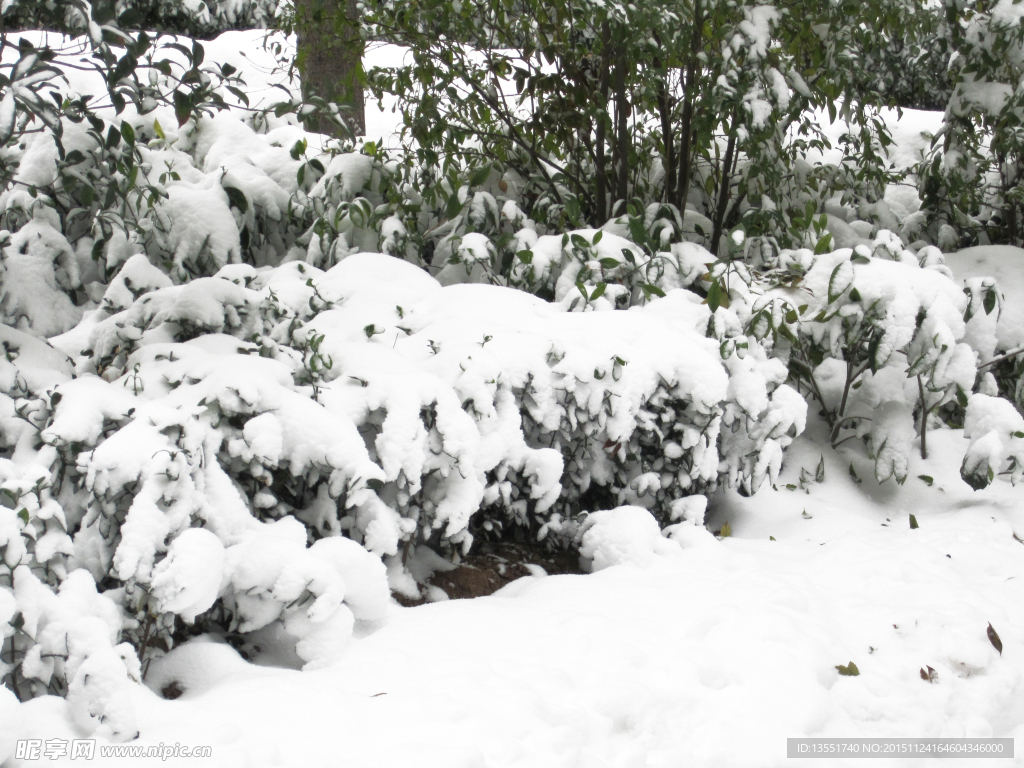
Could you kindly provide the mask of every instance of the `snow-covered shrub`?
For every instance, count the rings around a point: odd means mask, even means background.
[[[965,481],[977,489],[986,487],[998,474],[1009,474],[1013,483],[1019,482],[1024,475],[1024,417],[1005,399],[975,392],[970,398],[967,408],[964,429],[965,436],[970,438],[970,444],[961,469],[961,474]]]
[[[1004,313],[1004,301],[997,281],[992,278],[975,277],[965,281],[965,290],[970,300],[966,315],[968,336],[978,340],[975,345],[979,352],[981,365],[979,370],[985,371],[981,391],[990,395],[999,395],[1013,402],[1020,412],[1024,413],[1024,326],[1015,320],[1013,313]]]
[[[0,459],[0,675],[5,686],[22,698],[48,693],[67,696],[78,725],[89,733],[99,728],[111,739],[133,738],[136,731],[128,690],[140,677],[138,657],[130,644],[120,642],[123,617],[116,592],[100,594],[89,572],[75,569],[72,535],[79,525],[82,513],[53,449],[38,442],[39,430],[59,396],[44,394],[72,377],[68,358],[34,337],[0,326],[5,353],[0,362],[0,424],[4,457]]]
[[[945,109],[952,91],[951,80],[948,70],[949,56],[948,42],[945,35],[945,10],[941,4],[923,4],[913,7],[905,26],[897,31],[879,34],[873,29],[865,30],[862,69],[858,74],[862,80],[862,88],[888,96],[892,104],[902,107],[921,110],[940,111]]]
[[[752,302],[748,327],[753,336],[774,339],[776,356],[788,360],[790,375],[799,388],[819,403],[834,445],[856,436],[867,439],[878,482],[894,476],[899,483],[906,479],[916,421],[922,456],[926,455],[929,420],[945,406],[965,405],[977,377],[978,351],[991,342],[991,330],[976,324],[968,335],[969,298],[951,278],[938,250],[929,246],[916,253],[903,248],[899,238],[884,230],[876,237],[874,251],[863,245],[816,256],[808,250],[782,252],[777,271],[768,274],[769,290]]]
[[[1019,84],[1024,73],[1024,7],[1012,0],[1005,0],[979,5],[944,1],[947,21],[942,30],[949,52],[949,69],[953,74],[955,86],[945,112],[944,123],[918,173],[923,204],[932,219],[932,235],[937,237],[944,225],[964,240],[1018,244],[1024,243],[1024,197],[1021,182],[1024,171],[1024,138],[1020,118],[1024,96]]]
[[[327,273],[297,262],[259,271],[239,265],[177,287],[137,256],[128,261],[83,329],[56,340],[77,356],[77,379],[38,382],[27,431],[48,477],[58,474],[67,515],[39,512],[34,556],[55,587],[69,570],[115,587],[114,602],[127,615],[123,636],[141,653],[167,647],[189,626],[246,633],[275,622],[295,638],[298,655],[312,665],[327,662],[343,649],[355,619],[378,619],[388,594],[380,556],[398,557],[407,544],[470,545],[474,531],[490,535],[511,524],[553,541],[572,541],[579,513],[626,502],[644,505],[665,523],[696,516],[693,496],[730,481],[751,490],[778,471],[782,449],[803,426],[804,402],[782,383],[786,370],[754,344],[724,356],[720,341],[706,336],[712,313],[697,295],[681,289],[632,312],[616,312],[594,300],[580,313],[507,288],[439,284],[412,265],[389,256],[351,255]]]
[[[187,0],[161,0],[141,6],[128,0],[120,0],[108,6],[99,8],[101,17],[117,17],[120,23],[145,29],[160,29],[204,39],[217,32],[232,29],[262,28],[268,25],[279,12],[279,0],[252,0],[245,2],[234,2],[230,0],[213,0],[201,3],[194,3]],[[87,3],[59,0],[39,3],[34,0],[10,0],[2,7],[4,25],[7,30],[47,29],[75,35],[89,33],[90,9]]]
[[[782,449],[803,426],[805,403],[783,383],[786,369],[756,344],[723,346],[707,333],[713,314],[697,295],[681,289],[625,313],[596,297],[577,313],[513,289],[478,285],[443,286],[410,263],[386,255],[352,254],[326,273],[299,261],[277,267],[226,266],[217,274],[177,286],[139,254],[127,260],[96,310],[74,331],[53,340],[76,359],[75,369],[51,346],[12,329],[6,330],[7,442],[3,551],[8,583],[4,604],[10,686],[22,696],[52,691],[73,699],[84,728],[101,723],[113,737],[131,737],[130,692],[151,656],[198,632],[246,634],[274,625],[294,640],[297,655],[309,665],[327,664],[346,648],[356,620],[380,620],[390,595],[382,556],[401,571],[404,551],[414,545],[470,547],[475,534],[497,535],[508,525],[557,544],[573,542],[581,512],[638,503],[664,523],[703,516],[693,498],[725,481],[752,490],[779,470]]]
[[[803,427],[803,401],[783,385],[786,369],[755,344],[727,354],[717,338],[705,338],[712,314],[697,295],[681,289],[632,312],[610,312],[615,304],[589,290],[586,302],[571,276],[560,306],[514,290],[479,286],[441,286],[416,267],[391,257],[354,254],[326,273],[299,262],[260,272],[228,266],[221,275],[149,291],[116,314],[102,309],[96,314],[79,371],[100,374],[114,386],[88,376],[63,387],[53,424],[43,433],[105,498],[117,499],[125,484],[145,482],[104,453],[122,432],[115,432],[83,462],[75,456],[116,425],[140,440],[137,399],[187,396],[194,408],[217,409],[218,444],[225,470],[252,497],[258,517],[296,514],[321,536],[344,531],[380,554],[391,554],[413,534],[469,545],[469,519],[483,503],[489,528],[513,522],[545,531],[577,516],[585,493],[606,494],[606,504],[643,496],[664,520],[672,520],[675,500],[714,489],[722,479],[753,490],[779,467],[782,447]],[[352,425],[330,427],[354,464],[343,470],[323,444],[315,451],[297,439],[316,440],[314,428],[292,433],[281,411],[302,400],[307,417],[326,411],[318,420],[324,429],[337,417]],[[85,401],[109,401],[110,427],[97,418],[87,428],[62,418]],[[203,440],[181,419],[170,435],[190,452]],[[98,485],[106,465],[119,467],[117,486]],[[341,495],[337,520],[320,507]],[[125,271],[141,272],[138,261],[126,264]],[[209,354],[228,354],[222,365]],[[292,392],[275,392],[272,381]]]
[[[672,3],[579,2],[569,9],[548,0],[526,0],[512,14],[501,4],[430,0],[415,14],[396,1],[377,4],[363,15],[370,32],[416,51],[400,64],[367,73],[375,95],[397,95],[406,120],[405,133],[420,165],[431,170],[433,181],[442,182],[455,164],[485,176],[491,169],[522,211],[556,235],[568,230],[603,226],[614,216],[641,216],[649,205],[661,204],[713,253],[720,254],[722,237],[742,223],[748,234],[789,245],[799,240],[805,202],[817,206],[837,193],[878,200],[889,170],[884,160],[884,126],[874,118],[873,106],[889,97],[864,86],[862,75],[882,33],[900,35],[913,9],[907,4],[865,2],[856,7],[786,2],[763,4],[710,1],[682,6]],[[804,157],[827,147],[813,110],[828,110],[834,120],[840,107],[854,125],[844,141],[851,149],[838,166],[811,165]]]

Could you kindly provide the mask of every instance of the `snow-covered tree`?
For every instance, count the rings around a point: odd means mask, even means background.
[[[933,150],[923,163],[920,175],[922,198],[932,216],[934,236],[946,240],[946,248],[960,236],[975,241],[983,235],[989,242],[1024,243],[1024,199],[1020,185],[1024,163],[1024,132],[1020,126],[1024,110],[1024,96],[1019,85],[1024,74],[1024,8],[1010,0],[980,4],[948,0],[942,4],[947,16],[942,31],[949,58],[948,67],[955,80],[941,132],[935,137]]]

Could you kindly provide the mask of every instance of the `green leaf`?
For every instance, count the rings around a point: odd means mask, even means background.
[[[832,246],[832,234],[827,233],[817,241],[814,251],[815,255],[819,255],[831,252]]]
[[[192,102],[190,96],[181,91],[174,91],[173,98],[175,116],[178,122],[178,126],[181,127],[185,125],[191,117],[192,109]]]
[[[122,141],[122,134],[114,125],[109,126],[105,144],[105,148],[109,150],[117,146]]]
[[[606,257],[601,259],[599,263],[600,263],[603,268],[608,269],[613,269],[619,266],[620,262],[612,257]]]
[[[485,183],[488,179],[491,173],[491,165],[486,165],[477,169],[471,174],[469,181],[470,186],[479,186]]]
[[[589,249],[590,243],[586,241],[583,237],[574,233],[570,235],[570,240],[574,248],[585,250]]]
[[[819,483],[824,482],[825,478],[825,464],[823,454],[821,454],[819,462],[816,469],[815,482]]]
[[[516,253],[516,257],[524,264],[531,264],[533,257],[532,251],[528,250],[521,250]]]
[[[855,286],[854,288],[851,289],[849,296],[850,300],[856,302],[860,302],[862,299],[861,295]]]
[[[29,513],[27,509],[23,508],[18,511],[17,515],[25,524],[29,524]]]
[[[958,404],[962,407],[966,408],[968,404],[968,397],[961,386],[957,384],[956,391],[956,396]]]
[[[589,301],[587,290],[582,282],[578,281],[575,285],[585,301]]]
[[[130,145],[134,145],[135,141],[135,135],[134,130],[130,124],[123,121],[121,125],[121,134],[125,141]]]
[[[665,297],[665,292],[659,287],[655,285],[647,283],[644,283],[640,286],[645,295],[645,298],[649,299],[651,295],[661,297]]]
[[[248,97],[245,93],[235,86],[227,85],[226,89],[237,98],[239,99],[239,101],[247,107],[249,106],[249,101]]]
[[[846,665],[837,665],[836,668],[841,676],[859,676],[860,674],[858,667],[852,660]]]
[[[158,120],[154,120],[153,124],[153,128],[156,135],[162,140],[166,140],[166,137],[162,128]]]
[[[595,289],[591,294],[589,300],[594,301],[598,298],[603,295],[607,286],[605,282],[599,282]]]
[[[723,525],[721,529],[719,534],[721,538],[726,538],[732,536],[731,526],[727,520]]]
[[[843,260],[834,269],[829,280],[828,293],[828,303],[831,304],[838,300],[852,284],[854,277],[854,269],[852,263],[848,260]]]
[[[722,291],[721,286],[718,280],[712,281],[712,283],[708,291],[706,301],[713,314],[722,305]]]
[[[591,244],[595,246],[599,244],[603,238],[603,234],[604,234],[603,230],[598,230],[595,234]]]
[[[623,248],[622,251],[624,257],[627,262],[631,264],[635,264],[636,260],[633,252],[629,249]]]
[[[915,514],[910,514],[909,519],[910,529],[918,529],[919,527]]]
[[[990,314],[995,309],[997,297],[994,290],[987,290],[983,300],[983,304],[986,314]]]
[[[239,189],[235,187],[223,187],[229,199],[230,205],[238,209],[244,215],[248,209],[248,202],[243,192]]]
[[[636,244],[642,244],[646,239],[646,232],[644,228],[642,220],[638,217],[631,217],[629,220],[629,230],[631,238]]]
[[[462,209],[464,204],[458,200],[458,190],[453,190],[452,194],[449,196],[446,207],[446,215],[448,219],[452,219],[456,217]]]
[[[934,482],[934,478],[930,476],[924,475],[919,475],[918,478],[925,482],[928,486],[932,486]]]

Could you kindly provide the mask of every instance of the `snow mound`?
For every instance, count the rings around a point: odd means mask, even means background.
[[[580,557],[584,570],[595,572],[617,565],[629,564],[637,566],[646,566],[658,557],[678,554],[679,548],[663,537],[659,524],[648,510],[634,506],[623,506],[590,513],[582,524],[578,536]]]
[[[12,692],[4,686],[0,686],[0,721],[5,725],[0,732],[0,765],[14,754],[18,738],[21,731],[22,717],[20,704]]]
[[[167,698],[177,695],[199,695],[230,676],[244,674],[251,671],[252,667],[229,644],[206,635],[201,635],[186,642],[163,655],[152,660],[149,666],[145,681],[146,686],[154,692]]]

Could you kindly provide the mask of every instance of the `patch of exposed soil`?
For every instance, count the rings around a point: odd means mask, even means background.
[[[176,680],[172,680],[163,687],[160,692],[163,698],[169,700],[173,700],[179,698],[184,692],[183,686]]]
[[[489,595],[516,579],[534,574],[527,565],[539,566],[548,575],[581,573],[577,553],[570,551],[551,553],[535,548],[511,542],[483,543],[479,550],[464,558],[455,570],[434,573],[428,584],[440,588],[451,599],[463,599]],[[421,605],[426,599],[414,600],[394,593],[396,600],[404,606]]]

